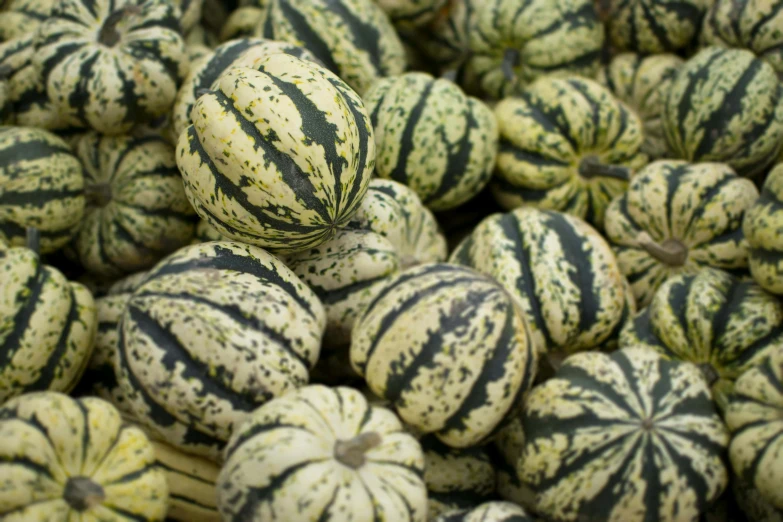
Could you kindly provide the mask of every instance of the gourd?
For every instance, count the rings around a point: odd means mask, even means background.
[[[231,13],[222,27],[220,33],[220,42],[227,42],[234,39],[251,37],[255,34],[256,28],[261,20],[265,15],[264,9],[254,6],[241,6]]]
[[[767,291],[778,295],[783,294],[783,243],[778,232],[779,227],[778,223],[783,217],[783,164],[779,164],[769,173],[761,189],[760,197],[746,210],[743,220],[742,229],[748,245],[748,261],[750,272],[754,280]]]
[[[696,40],[706,10],[710,3],[708,0],[685,0],[673,2],[666,0],[609,0],[609,7],[607,15],[609,40],[613,46],[620,50],[629,50],[651,55],[687,49]]]
[[[180,19],[181,33],[185,35],[191,32],[198,24],[202,16],[203,0],[174,0],[174,4],[179,8],[181,14]]]
[[[522,481],[519,474],[519,462],[524,449],[525,437],[522,421],[519,416],[515,416],[508,423],[495,437],[490,448],[490,454],[496,473],[497,493],[501,499],[514,503],[532,512],[535,505],[535,495]]]
[[[514,503],[502,501],[490,501],[479,505],[474,508],[463,509],[446,513],[434,518],[432,522],[533,522],[533,519],[526,513],[524,509]]]
[[[0,42],[5,42],[21,36],[33,34],[47,18],[51,15],[54,8],[58,2],[57,0],[7,0],[2,7],[2,15],[0,18]]]
[[[399,27],[422,27],[427,25],[437,16],[438,12],[446,6],[449,0],[374,0],[388,16],[393,23]]]
[[[453,74],[456,79],[458,76],[457,71],[469,56],[469,36],[477,10],[477,2],[470,0],[449,0],[445,6],[438,12],[428,26],[407,33],[426,57],[443,73]]]
[[[225,240],[228,239],[223,236],[211,225],[207,221],[200,219],[197,224],[194,237],[190,244],[202,243],[201,242]]]

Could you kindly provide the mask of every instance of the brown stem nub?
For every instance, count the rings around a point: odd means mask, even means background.
[[[514,81],[516,77],[516,73],[514,72],[514,68],[519,66],[521,61],[521,55],[518,49],[508,48],[504,52],[501,65],[501,69],[507,81]]]
[[[720,377],[720,375],[710,363],[702,363],[698,365],[698,366],[705,378],[709,386],[712,386]]]
[[[678,239],[670,238],[660,243],[655,242],[646,232],[642,232],[637,238],[638,245],[645,249],[646,252],[659,261],[672,267],[678,267],[682,266],[686,263],[688,256],[688,247]]]
[[[626,167],[602,163],[598,157],[593,155],[590,155],[583,158],[578,167],[580,176],[584,178],[589,179],[596,177],[606,177],[626,181],[630,179],[631,170]]]
[[[335,443],[334,452],[334,458],[341,463],[353,469],[357,469],[365,463],[365,453],[380,444],[382,440],[381,436],[376,432],[365,432],[347,440],[339,440]]]
[[[128,16],[140,14],[142,9],[136,5],[128,5],[111,13],[104,22],[98,36],[98,42],[108,47],[112,47],[118,43],[121,37],[120,33],[117,30],[117,24],[124,18]]]
[[[27,248],[38,254],[40,253],[40,230],[34,227],[26,227],[26,244]]]
[[[67,482],[63,493],[63,497],[67,504],[73,509],[79,512],[84,512],[101,503],[105,500],[105,491],[101,486],[89,478],[81,476],[70,477]]]
[[[89,201],[94,202],[97,206],[104,207],[112,200],[112,191],[110,183],[99,183],[97,184],[85,186],[85,195]]]

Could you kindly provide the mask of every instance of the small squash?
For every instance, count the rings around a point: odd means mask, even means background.
[[[649,55],[684,50],[692,46],[697,37],[706,10],[711,0],[608,0],[609,7],[607,14],[609,42],[616,48],[622,51],[633,51]]]
[[[533,522],[534,519],[521,507],[511,502],[499,501],[489,501],[474,507],[445,513],[434,518],[431,522]]]
[[[779,233],[783,220],[783,164],[779,164],[768,175],[764,183],[759,197],[751,207],[746,210],[743,220],[743,232],[749,248],[748,259],[750,272],[754,280],[766,290],[775,294],[783,295],[783,236]]]

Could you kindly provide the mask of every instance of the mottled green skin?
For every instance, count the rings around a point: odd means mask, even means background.
[[[766,290],[778,295],[783,295],[783,237],[780,232],[783,222],[783,164],[777,166],[768,174],[761,191],[760,196],[751,207],[746,210],[743,222],[743,232],[749,247],[748,259],[750,272],[754,280]]]
[[[607,14],[609,40],[614,47],[622,51],[632,51],[647,54],[656,54],[681,50],[693,45],[699,31],[705,12],[712,0],[609,0],[609,10]]]
[[[508,423],[494,438],[493,443],[492,461],[496,471],[497,493],[501,499],[512,502],[532,512],[535,505],[535,497],[533,492],[523,483],[519,474],[519,468],[518,464],[524,449],[525,437],[521,416],[515,416]],[[541,379],[540,374],[537,379]]]
[[[48,17],[51,16],[54,9],[58,3],[58,0],[8,0],[2,4],[2,16],[0,16],[0,42],[6,42],[15,38],[28,34],[33,34]]]

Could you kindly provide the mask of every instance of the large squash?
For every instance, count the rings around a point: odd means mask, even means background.
[[[749,248],[749,264],[750,272],[755,281],[766,290],[779,295],[783,293],[783,237],[780,233],[780,228],[783,224],[783,164],[779,164],[769,173],[765,181],[758,199],[745,213],[743,221],[743,232]]]
[[[693,45],[699,31],[705,11],[711,0],[608,0],[609,8],[607,12],[609,39],[614,47],[621,50],[628,50],[650,55],[687,49]]]

